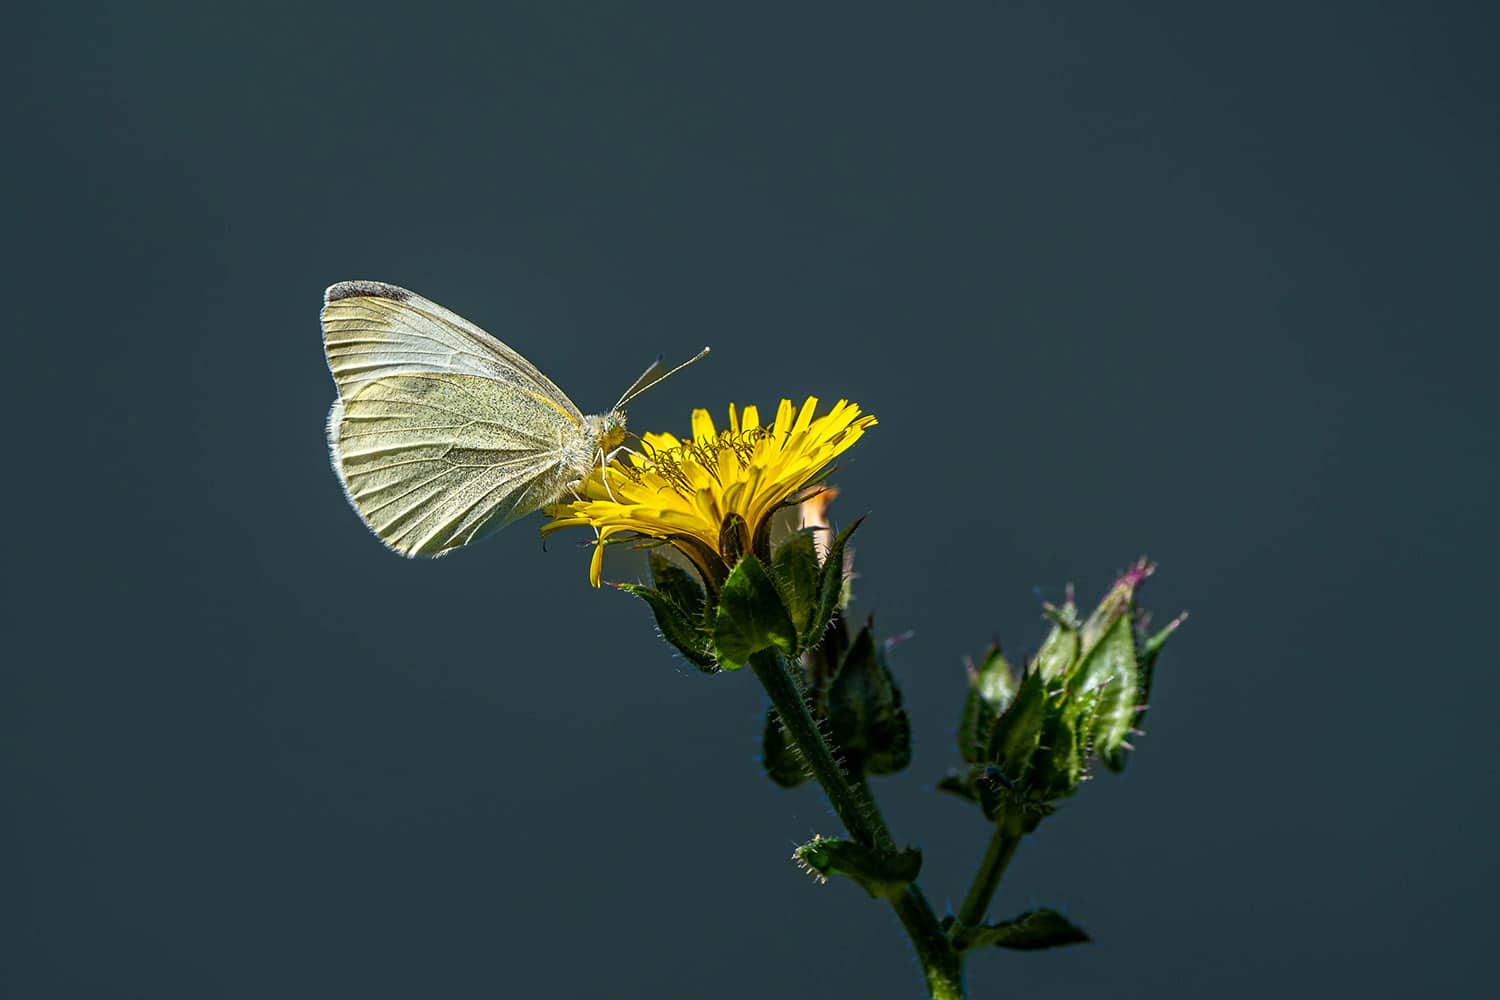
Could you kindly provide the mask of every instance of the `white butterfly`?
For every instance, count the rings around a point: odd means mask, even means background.
[[[354,510],[386,545],[405,556],[437,556],[485,536],[526,514],[557,502],[625,441],[625,403],[679,368],[658,375],[660,360],[648,368],[607,414],[587,416],[529,361],[470,322],[406,289],[377,282],[349,281],[328,287],[321,316],[325,353],[339,392],[328,417],[328,439],[333,467]]]

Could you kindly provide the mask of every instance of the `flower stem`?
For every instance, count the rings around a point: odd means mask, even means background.
[[[864,781],[851,781],[838,762],[831,746],[819,729],[784,658],[773,649],[751,655],[749,665],[765,688],[785,732],[811,773],[823,789],[838,816],[854,840],[881,851],[895,853],[898,848]],[[961,956],[954,950],[927,900],[914,882],[895,898],[889,900],[918,953],[932,1000],[964,1000]]]
[[[967,894],[949,931],[949,937],[961,948],[963,932],[982,923],[992,898],[1007,867],[1024,834],[1018,825],[1001,816]]]

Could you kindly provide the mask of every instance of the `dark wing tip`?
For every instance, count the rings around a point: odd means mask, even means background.
[[[413,298],[413,294],[407,290],[390,284],[374,281],[357,280],[339,282],[326,288],[324,301],[325,305],[340,300],[355,297],[368,297],[389,299],[400,302]]]

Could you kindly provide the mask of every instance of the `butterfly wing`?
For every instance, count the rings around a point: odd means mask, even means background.
[[[452,373],[491,378],[546,399],[581,425],[583,416],[570,399],[532,364],[502,342],[456,314],[404,288],[372,281],[347,281],[327,288],[321,317],[326,357],[341,398],[346,404],[366,384],[385,375],[401,373]]]
[[[439,555],[492,532],[522,516],[556,501],[578,473],[563,465],[564,442],[575,441],[580,430],[570,414],[531,391],[489,375],[455,373],[451,371],[390,374],[360,381],[353,392],[334,403],[327,426],[332,460],[352,507],[384,543],[404,555]]]

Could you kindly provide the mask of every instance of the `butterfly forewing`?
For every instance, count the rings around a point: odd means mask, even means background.
[[[362,386],[385,375],[418,372],[465,374],[495,379],[541,396],[580,424],[583,416],[569,398],[532,364],[508,346],[460,316],[406,289],[378,282],[354,281],[337,283],[326,290],[322,318],[325,352],[342,400],[348,401]]]

